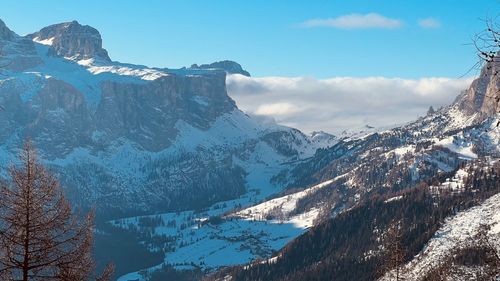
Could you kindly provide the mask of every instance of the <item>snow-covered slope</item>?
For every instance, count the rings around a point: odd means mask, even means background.
[[[317,190],[329,185],[335,181],[333,180],[329,180],[304,190],[280,197],[272,199],[251,207],[242,210],[235,213],[233,216],[247,220],[258,221],[264,221],[268,220],[295,224],[298,227],[307,228],[312,226],[318,214],[318,209],[313,209],[307,212],[296,215],[291,215],[296,209],[298,200],[302,199],[308,195],[317,191]]]
[[[442,266],[454,252],[468,244],[474,243],[474,240],[481,226],[486,225],[492,227],[488,233],[498,250],[500,250],[500,245],[499,241],[500,235],[500,194],[496,194],[478,206],[462,211],[447,219],[443,226],[437,231],[432,239],[427,244],[423,251],[417,255],[414,259],[403,267],[401,279],[410,280],[424,280],[424,278],[429,272]],[[392,280],[395,272],[389,272],[380,280]],[[460,280],[475,280],[473,279],[468,279],[462,276]]]

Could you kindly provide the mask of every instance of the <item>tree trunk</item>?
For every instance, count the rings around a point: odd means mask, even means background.
[[[23,281],[28,281],[29,265],[29,252],[30,238],[29,240],[30,232],[30,206],[31,202],[30,195],[31,186],[30,188],[31,180],[31,176],[32,178],[31,171],[32,168],[31,163],[31,156],[28,152],[26,162],[26,170],[27,174],[26,179],[26,199],[25,204],[26,204],[25,208],[26,216],[25,232],[24,247],[24,257],[22,270],[23,272]]]

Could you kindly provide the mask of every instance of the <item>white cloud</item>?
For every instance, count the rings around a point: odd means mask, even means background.
[[[255,111],[255,114],[259,115],[276,116],[286,115],[296,113],[300,110],[299,109],[298,107],[290,103],[285,102],[281,102],[279,103],[263,104],[259,105]]]
[[[425,18],[419,20],[418,23],[420,27],[429,29],[433,29],[441,27],[441,24],[439,20],[434,18]]]
[[[359,128],[367,125],[382,127],[408,122],[414,120],[419,116],[423,116],[431,105],[436,108],[450,104],[460,92],[466,89],[471,82],[471,78],[463,79],[435,78],[407,79],[376,77],[361,78],[341,77],[326,79],[317,79],[305,77],[288,78],[284,77],[269,77],[257,78],[238,75],[228,75],[227,80],[228,94],[237,102],[238,107],[248,113],[262,117],[275,119],[278,123],[294,127],[307,132],[322,130],[333,133],[338,133],[346,129]]]
[[[389,18],[379,14],[375,13],[369,13],[367,14],[352,14],[340,16],[335,18],[319,19],[311,19],[304,22],[300,24],[300,26],[307,27],[331,27],[343,29],[369,29],[373,28],[386,29],[392,29],[401,27],[404,23],[398,19]]]

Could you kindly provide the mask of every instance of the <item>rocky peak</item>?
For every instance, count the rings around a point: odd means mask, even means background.
[[[427,115],[431,115],[435,113],[436,111],[432,105],[431,105],[428,110],[427,113]]]
[[[79,59],[99,58],[110,62],[110,59],[106,50],[102,48],[102,39],[100,33],[94,28],[87,25],[82,25],[76,21],[75,21],[52,25],[44,28],[39,31],[28,36],[34,41],[51,46],[50,50],[54,55]]]
[[[0,18],[0,39],[6,40],[10,40],[14,37],[15,33],[10,30]]]
[[[204,64],[200,65],[194,64],[190,67],[193,69],[220,69],[225,71],[230,74],[240,74],[245,76],[250,77],[250,73],[247,71],[243,69],[241,65],[233,61],[227,60],[223,60],[225,61],[220,61],[209,64]]]
[[[466,92],[458,98],[458,103],[463,112],[470,115],[478,113],[479,122],[500,112],[500,63],[497,61],[485,64],[482,70],[479,77],[474,81]],[[500,50],[496,55],[500,58]]]

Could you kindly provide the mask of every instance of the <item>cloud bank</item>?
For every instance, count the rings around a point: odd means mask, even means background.
[[[319,19],[311,19],[301,23],[300,26],[305,27],[330,27],[342,29],[392,29],[401,27],[403,24],[401,20],[386,17],[382,15],[375,13],[370,13],[366,14],[351,14],[340,16],[335,18]]]
[[[435,78],[407,79],[378,77],[358,78],[343,77],[327,79],[317,79],[305,77],[288,78],[284,77],[265,77],[261,78],[247,77],[240,75],[228,75],[227,80],[227,87],[229,95],[236,101],[239,108],[250,114],[273,119],[278,123],[297,128],[305,132],[317,131],[321,130],[335,134],[347,129],[355,129],[369,125],[379,127],[393,126],[414,120],[419,116],[425,115],[430,105],[436,108],[452,103],[456,96],[468,87],[472,79],[468,78],[461,79]]]

